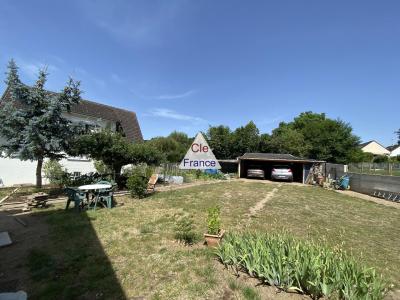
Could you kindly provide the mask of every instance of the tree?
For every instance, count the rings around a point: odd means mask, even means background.
[[[259,148],[260,137],[259,136],[259,131],[257,127],[253,121],[250,121],[249,123],[236,129],[232,135],[232,143],[231,150],[232,148],[231,158],[235,158],[242,155],[247,152],[257,152]]]
[[[190,146],[193,139],[189,138],[185,133],[174,131],[169,136],[165,137],[155,137],[148,142],[150,143],[161,152],[165,154],[165,158],[167,162],[175,163],[181,161],[185,155]]]
[[[274,130],[271,139],[271,145],[274,151],[291,153],[291,154],[338,163],[345,163],[349,161],[359,145],[360,139],[352,133],[352,128],[349,124],[339,120],[328,119],[324,113],[320,114],[309,112],[302,113],[291,122],[287,123],[281,123],[278,128]]]
[[[394,133],[396,133],[398,138],[398,142],[397,142],[399,146],[400,144],[400,128]]]
[[[80,127],[72,124],[69,120],[64,117],[63,112],[69,112],[72,104],[78,104],[81,99],[80,82],[70,78],[62,92],[57,94],[47,92],[44,88],[48,74],[45,69],[40,70],[37,81],[32,88],[25,85],[20,81],[18,73],[18,68],[13,59],[8,63],[8,69],[6,82],[8,91],[11,96],[11,101],[2,101],[0,108],[0,135],[6,140],[0,147],[0,153],[6,157],[17,156],[22,160],[26,160],[37,161],[36,176],[36,186],[40,188],[42,185],[42,168],[44,159],[49,158],[54,160],[58,160],[64,157],[64,151],[68,146],[72,138]]]
[[[232,150],[232,132],[228,126],[218,125],[220,126],[210,126],[206,132],[206,136],[208,143],[217,159],[224,159],[231,158]]]
[[[287,124],[282,122],[279,127],[273,130],[271,137],[268,144],[271,152],[276,153],[286,153],[302,157],[307,156],[309,151],[309,146],[305,140],[301,132],[297,131]]]
[[[95,160],[100,160],[110,168],[111,168],[117,178],[120,176],[121,170],[124,165],[131,164],[145,163],[150,164],[156,164],[163,160],[162,154],[154,147],[148,143],[133,144],[120,134],[112,132],[108,130],[104,130],[98,132],[77,136],[72,147],[68,148],[68,153],[73,156],[82,155],[86,155]]]

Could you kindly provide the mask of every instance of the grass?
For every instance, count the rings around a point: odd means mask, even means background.
[[[79,295],[86,299],[121,299],[139,297],[150,299],[188,299],[221,298],[225,295],[230,295],[236,299],[262,299],[265,289],[236,278],[216,261],[213,252],[199,244],[189,247],[174,241],[175,221],[185,215],[193,215],[194,230],[200,234],[206,231],[207,208],[218,204],[221,208],[221,222],[224,229],[234,232],[242,230],[246,225],[248,230],[279,232],[285,229],[299,239],[320,239],[333,246],[338,245],[358,256],[369,265],[374,267],[396,286],[400,286],[400,256],[397,251],[400,247],[400,210],[318,188],[289,185],[283,185],[257,214],[255,218],[248,218],[246,214],[265,194],[273,189],[276,185],[257,182],[246,182],[232,181],[154,194],[150,197],[142,200],[123,198],[124,205],[110,210],[102,209],[78,214],[72,211],[65,212],[59,207],[51,208],[44,212],[50,232],[48,245],[32,250],[27,262],[31,272],[31,282],[29,290],[32,299],[74,299]]]

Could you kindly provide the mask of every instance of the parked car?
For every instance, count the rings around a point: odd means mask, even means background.
[[[277,166],[273,166],[271,173],[271,179],[274,180],[284,180],[293,181],[293,175],[292,171],[290,167],[285,165],[275,165]]]
[[[263,170],[258,167],[253,167],[255,166],[251,167],[247,170],[247,177],[250,178],[259,178],[263,179],[265,178],[265,174],[264,170]]]

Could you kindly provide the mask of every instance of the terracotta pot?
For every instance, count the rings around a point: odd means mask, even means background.
[[[212,247],[217,247],[222,239],[225,232],[224,230],[220,230],[219,234],[217,235],[216,235],[205,233],[204,234],[205,239],[207,246]]]

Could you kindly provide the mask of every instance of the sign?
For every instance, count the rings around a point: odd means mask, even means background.
[[[215,157],[212,151],[207,142],[201,133],[198,133],[195,138],[188,151],[182,161],[179,167],[181,169],[220,169],[221,167],[218,161]]]

